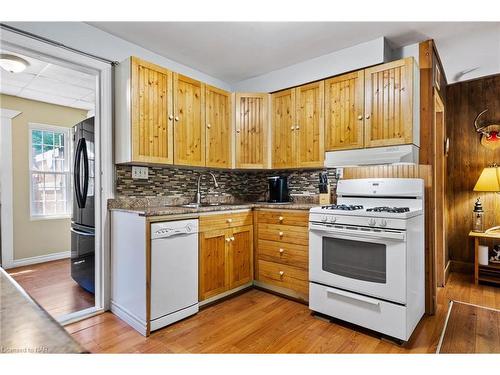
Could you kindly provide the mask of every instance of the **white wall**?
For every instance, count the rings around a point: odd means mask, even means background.
[[[226,90],[231,90],[231,86],[225,82],[199,71],[166,58],[139,46],[105,32],[83,22],[6,22],[6,24],[31,33],[56,41],[73,48],[77,49],[112,60],[121,62],[132,55],[139,57],[177,72]]]
[[[233,90],[241,92],[271,92],[306,83],[347,72],[382,63],[388,55],[387,50],[387,46],[383,37],[382,37],[360,44],[296,64],[255,77],[245,80],[233,85]]]

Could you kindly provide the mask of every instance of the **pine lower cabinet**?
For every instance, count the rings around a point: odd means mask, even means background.
[[[271,210],[257,209],[254,218],[256,231],[255,260],[256,285],[280,293],[308,302],[308,242],[309,237],[308,228],[308,210]]]
[[[234,290],[251,284],[253,280],[253,226],[252,211],[248,211],[200,216],[199,255],[199,301],[214,300]]]

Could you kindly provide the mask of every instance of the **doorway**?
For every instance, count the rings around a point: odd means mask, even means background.
[[[30,109],[43,106],[60,109],[67,112],[84,111],[75,117],[65,118],[63,124],[47,120],[39,121],[22,118],[23,110],[18,110],[22,114],[10,120],[11,144],[16,136],[11,130],[24,120],[25,143],[29,149],[27,160],[28,168],[24,181],[28,184],[29,202],[23,212],[29,216],[30,223],[53,224],[59,221],[59,231],[53,232],[52,237],[64,235],[53,243],[64,246],[54,250],[55,245],[49,246],[49,253],[26,256],[27,252],[17,251],[16,239],[19,235],[20,222],[16,217],[17,212],[14,208],[9,212],[2,210],[2,224],[9,218],[13,228],[2,225],[2,266],[54,317],[63,324],[81,319],[106,309],[109,304],[109,241],[107,211],[105,203],[113,194],[112,174],[113,168],[111,153],[112,65],[102,62],[14,32],[2,30],[1,50],[20,56],[34,65],[45,64],[51,67],[39,71],[30,77],[26,77],[26,82],[37,81],[37,89],[15,92],[5,92],[10,88],[3,76],[1,86],[2,96],[0,107],[13,107],[16,101],[24,101],[24,112],[27,116]],[[75,186],[80,188],[79,201],[85,199],[84,209],[92,205],[94,228],[72,225],[79,224],[77,217],[89,216],[88,212],[79,216],[74,210]],[[10,165],[10,181],[2,179],[1,193],[2,207],[5,202],[15,203],[16,189],[11,189],[11,195],[7,194],[17,172]],[[90,118],[95,126],[95,142],[89,142],[89,136],[78,149],[81,162],[76,169],[78,133],[81,129],[88,131]],[[76,87],[65,96],[65,102],[54,103],[56,95],[45,92],[46,97],[28,97],[32,93],[40,95],[50,87],[62,95],[64,86],[68,81]],[[43,231],[38,233],[39,244],[49,236]],[[92,84],[92,94],[84,91],[85,81]],[[51,77],[45,77],[44,73],[55,69],[59,71]],[[92,103],[92,108],[81,108],[82,102]],[[74,264],[79,265],[86,263],[86,269],[74,269]],[[19,152],[12,147],[11,154],[15,159]],[[2,145],[7,142],[2,132]],[[85,241],[81,240],[83,231],[86,235]],[[5,170],[2,164],[2,177]],[[91,252],[93,263],[89,260]]]

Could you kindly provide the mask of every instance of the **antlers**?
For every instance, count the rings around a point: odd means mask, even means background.
[[[482,116],[486,111],[487,113],[488,109],[485,109],[477,115],[474,121],[474,127],[476,131],[477,132],[482,134],[487,137],[491,136],[490,135],[489,132],[485,131],[484,129],[490,125],[479,126],[477,122],[481,115]]]

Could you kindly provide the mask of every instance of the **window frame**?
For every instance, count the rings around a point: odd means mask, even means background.
[[[52,220],[71,219],[72,215],[72,182],[71,178],[72,172],[72,164],[70,160],[71,150],[72,146],[71,141],[71,127],[67,127],[33,122],[29,122],[28,125],[29,136],[28,155],[28,165],[29,192],[30,200],[29,205],[30,213],[29,211],[30,221]],[[48,174],[58,174],[66,176],[66,192],[67,210],[66,214],[59,214],[47,215],[43,214],[39,215],[34,214],[33,207],[34,207],[33,192],[33,173]],[[48,131],[52,132],[63,133],[65,138],[64,153],[64,160],[67,161],[64,172],[60,172],[38,171],[34,169],[32,161],[33,157],[33,130]]]

